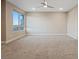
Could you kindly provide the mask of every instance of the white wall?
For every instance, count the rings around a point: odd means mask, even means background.
[[[77,39],[78,35],[78,6],[75,7],[71,10],[69,11],[67,15],[68,15],[67,18],[68,18],[67,21],[67,34],[72,37],[76,39]]]
[[[62,12],[58,13],[60,12],[54,13],[56,12],[52,13],[54,12],[50,13],[52,12],[42,13],[38,12],[40,13],[27,13],[27,28],[28,34],[33,35],[61,35],[66,34],[66,26],[67,28],[66,24],[67,20],[66,22],[66,13],[60,13]]]
[[[19,8],[18,8],[14,5],[8,2],[6,2],[6,43],[8,43],[21,37],[25,35],[25,31],[20,31],[14,32],[13,29],[13,25],[12,24],[13,22],[12,19],[13,21],[12,16],[12,11],[15,10],[25,15],[26,16],[25,12]],[[25,18],[24,19],[25,21]]]

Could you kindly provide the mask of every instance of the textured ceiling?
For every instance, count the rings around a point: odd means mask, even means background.
[[[56,7],[54,8],[36,8],[37,7],[41,6],[41,4],[40,3],[44,1],[42,0],[6,0],[8,1],[20,8],[28,12],[35,12],[33,11],[42,12],[64,12],[68,11],[74,7],[75,6],[76,6],[78,1],[76,0],[47,0],[48,4],[51,6]],[[59,10],[59,8],[63,8],[63,10]],[[31,8],[35,8],[37,9],[34,10]]]

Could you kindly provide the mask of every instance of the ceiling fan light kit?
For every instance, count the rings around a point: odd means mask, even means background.
[[[42,6],[45,8],[47,8],[47,6]]]

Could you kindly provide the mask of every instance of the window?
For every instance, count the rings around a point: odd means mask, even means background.
[[[24,30],[24,16],[22,15],[20,15],[20,19],[19,23],[20,27],[20,30]]]
[[[13,31],[23,31],[24,29],[24,15],[16,11],[14,11],[12,12],[13,20]]]

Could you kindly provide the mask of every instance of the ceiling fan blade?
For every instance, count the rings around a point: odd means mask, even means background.
[[[40,3],[44,5],[46,4],[44,3]]]
[[[42,8],[44,6],[37,6],[39,7],[34,7],[37,8]]]
[[[47,5],[47,7],[51,8],[55,8],[54,7]]]

